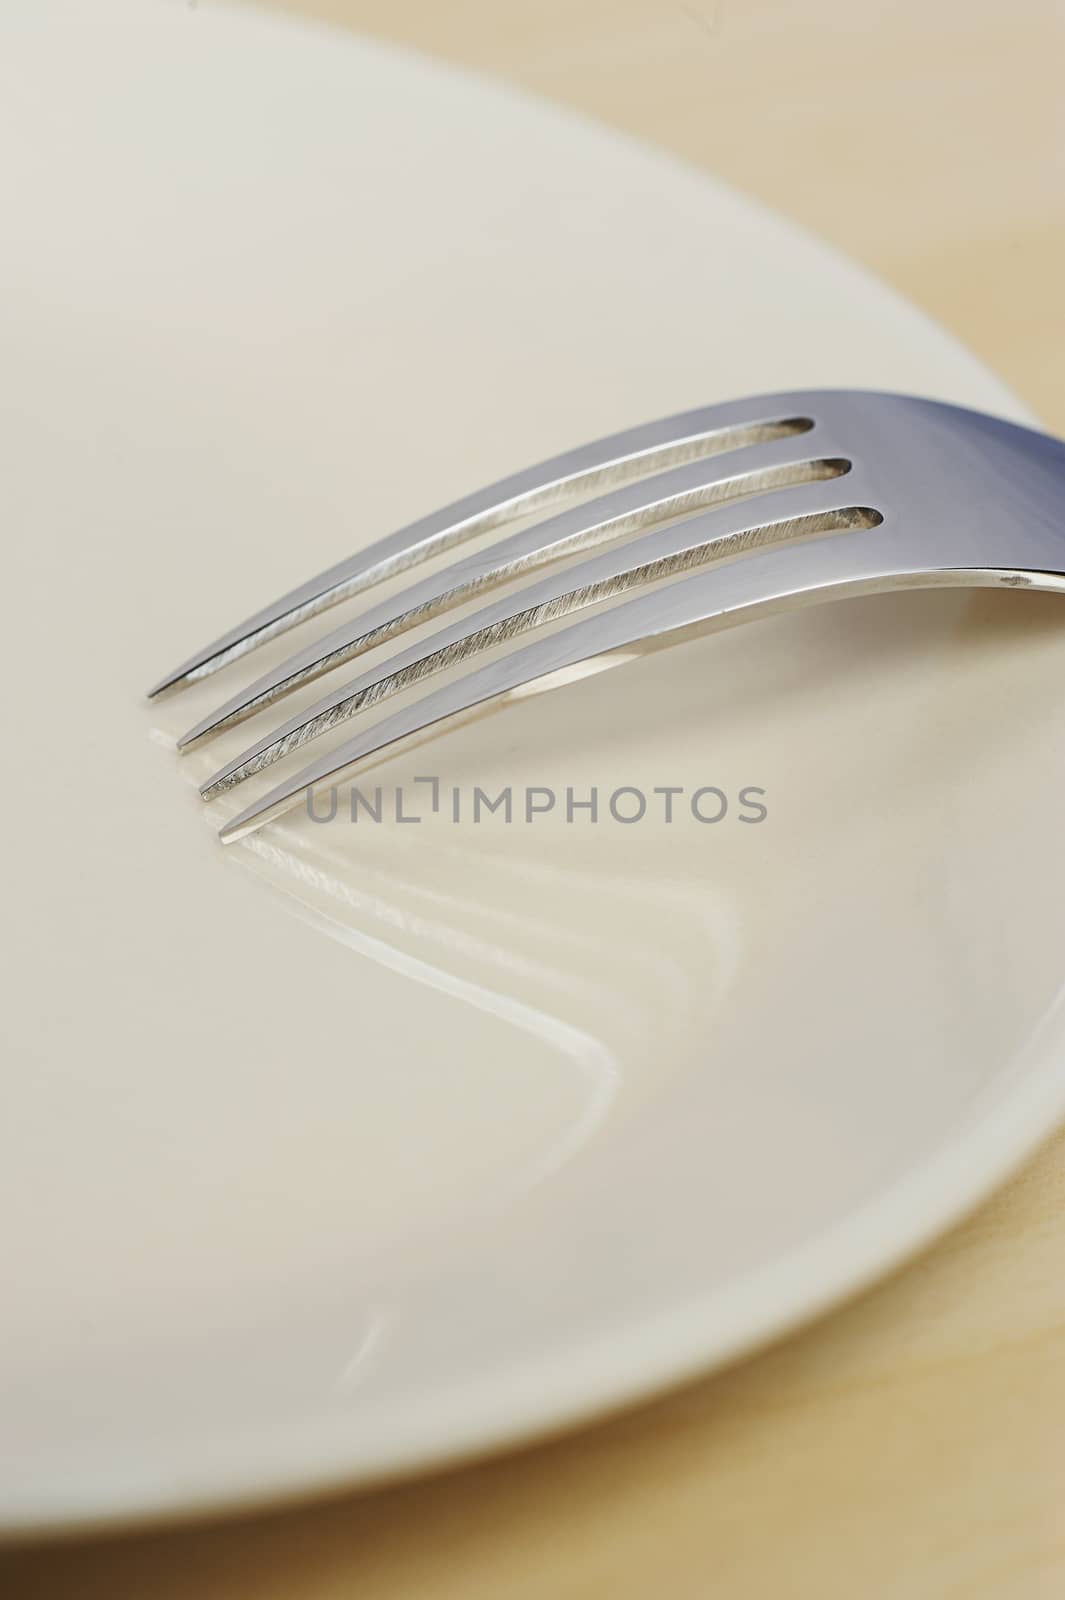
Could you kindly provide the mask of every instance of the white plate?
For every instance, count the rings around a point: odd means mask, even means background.
[[[315,825],[302,816],[225,853],[168,743],[232,678],[151,711],[140,692],[175,659],[260,601],[417,513],[541,454],[660,413],[744,392],[825,383],[912,388],[1015,414],[1009,395],[948,338],[851,266],[731,192],[597,128],[503,90],[336,34],[175,0],[36,1],[0,21],[0,188],[7,198],[0,327],[8,669],[4,1113],[0,1130],[2,1520],[10,1528],[170,1513],[401,1473],[560,1426],[737,1355],[870,1280],[960,1214],[1047,1131],[1065,1100],[1057,997],[1065,932],[1065,860],[1055,828],[1065,781],[1060,709],[1065,629],[1053,596],[914,594],[851,603],[693,643],[451,733],[382,770],[388,785],[436,772],[449,785],[678,786],[765,787],[765,824],[613,823]]]

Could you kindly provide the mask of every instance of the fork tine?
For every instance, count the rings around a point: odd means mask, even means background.
[[[825,455],[810,450],[809,429],[803,435],[751,444],[713,464],[701,459],[614,489],[602,497],[569,508],[548,520],[523,529],[417,583],[315,641],[229,699],[180,737],[177,745],[183,751],[241,721],[326,672],[486,591],[556,560],[700,507],[827,475],[818,468]]]
[[[532,584],[456,621],[338,687],[231,760],[201,786],[202,798],[210,800],[344,721],[425,679],[505,640],[509,641],[550,620],[586,607],[646,579],[647,566],[673,560],[705,546],[707,560],[734,550],[738,537],[750,543],[761,522],[769,536],[783,524],[779,516],[773,521],[763,521],[766,511],[782,509],[771,475],[789,472],[788,485],[792,488],[843,476],[851,465],[843,459],[828,458],[808,460],[757,474],[761,493],[729,513],[690,517],[653,536],[641,538]],[[790,513],[794,517],[826,503],[823,490],[807,505],[791,496]]]
[[[317,575],[238,624],[165,675],[149,692],[150,699],[205,677],[303,621],[477,535],[550,505],[569,493],[626,482],[651,471],[729,450],[745,444],[798,432],[813,425],[808,417],[794,414],[800,397],[785,394],[696,409],[625,430],[556,456],[504,478],[422,518]]]
[[[593,660],[602,669],[630,658],[626,653],[694,625],[727,625],[758,610],[769,610],[899,580],[876,541],[854,539],[850,559],[834,561],[830,579],[812,553],[829,535],[876,527],[883,519],[877,511],[845,503],[837,508],[794,514],[775,531],[810,540],[749,554],[721,569],[691,570],[689,550],[673,567],[681,577],[629,602],[573,623],[420,696],[416,701],[368,728],[280,784],[227,823],[219,833],[229,843],[292,807],[313,785],[338,781],[358,766],[444,721],[534,685],[544,688],[576,666]],[[919,573],[915,581],[934,581]]]

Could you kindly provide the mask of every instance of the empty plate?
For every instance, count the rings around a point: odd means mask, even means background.
[[[913,593],[849,602],[692,642],[444,734],[360,781],[382,815],[293,816],[224,851],[195,785],[259,724],[179,762],[173,739],[244,676],[237,668],[156,707],[143,691],[184,652],[293,583],[439,503],[550,452],[656,415],[749,392],[829,384],[911,389],[1018,416],[1016,402],[943,333],[834,253],[720,185],[595,126],[491,84],[321,28],[176,0],[39,1],[0,20],[0,168],[8,213],[0,302],[0,482],[7,539],[6,1076],[0,1132],[1,1517],[7,1530],[195,1510],[395,1475],[555,1429],[736,1356],[864,1284],[942,1229],[1028,1151],[1065,1105],[1059,990],[1065,941],[1065,859],[1058,845],[1065,610],[1054,595]],[[474,789],[514,804],[473,822]]]

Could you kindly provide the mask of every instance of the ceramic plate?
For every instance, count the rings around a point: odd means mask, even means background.
[[[172,742],[240,672],[153,709],[142,693],[173,661],[281,590],[421,512],[544,454],[662,413],[754,391],[826,384],[904,387],[1015,415],[1012,398],[944,333],[821,245],[710,180],[559,111],[379,46],[247,12],[157,0],[37,1],[0,21],[0,176],[7,210],[0,304],[0,479],[6,535],[5,1085],[0,1134],[0,1401],[4,1438],[0,1515],[8,1529],[184,1512],[393,1476],[555,1429],[737,1356],[880,1274],[970,1206],[1049,1129],[1065,1098],[1058,997],[1065,944],[1065,855],[1059,847],[1065,616],[1053,595],[925,593],[868,598],[695,641],[450,732],[379,768],[383,821],[292,817],[225,851],[195,784],[234,744],[179,762]],[[512,820],[465,811],[476,788],[514,794]],[[671,823],[656,788],[679,791]]]

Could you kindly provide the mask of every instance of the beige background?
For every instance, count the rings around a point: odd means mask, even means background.
[[[572,1438],[409,1487],[213,1527],[62,1546],[0,1556],[0,1593],[18,1596],[257,1598],[555,1596],[894,1597],[1057,1597],[1065,1593],[1065,1145],[1061,1137],[996,1201],[903,1274],[806,1333],[726,1374]],[[1056,430],[1065,431],[1065,366],[1061,286],[1065,281],[1065,100],[1058,89],[1065,48],[1065,11],[1051,0],[1011,5],[823,0],[717,0],[281,0],[282,4],[488,70],[638,134],[724,176],[838,244],[922,304],[991,364]]]

